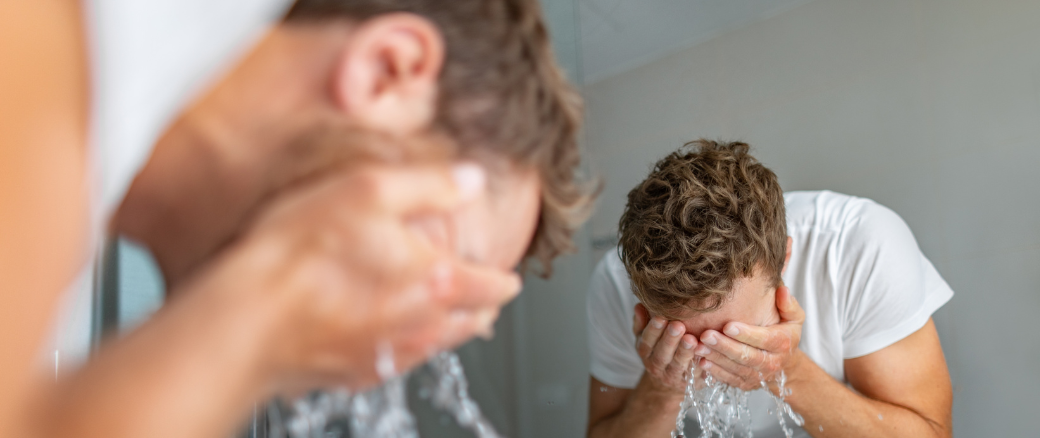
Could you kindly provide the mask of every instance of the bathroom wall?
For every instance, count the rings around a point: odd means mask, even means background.
[[[511,437],[530,438],[584,436],[587,412],[588,370],[588,354],[586,346],[585,290],[593,265],[591,258],[590,239],[586,229],[581,229],[576,237],[577,253],[560,258],[555,262],[553,276],[548,281],[532,273],[526,274],[524,291],[507,309],[512,319],[512,346],[515,360],[513,377],[516,382],[516,428],[504,431]],[[576,0],[541,0],[557,58],[571,82],[581,83],[583,78],[579,26]]]
[[[1040,2],[1027,0],[815,0],[769,19],[725,34],[651,64],[584,86],[587,109],[586,143],[594,170],[607,177],[603,200],[589,226],[592,240],[607,241],[614,235],[627,190],[644,177],[652,162],[689,140],[699,137],[748,140],[759,158],[777,172],[785,190],[826,189],[872,198],[894,209],[909,223],[923,250],[958,294],[935,316],[953,377],[955,433],[959,436],[1033,436],[1037,432],[1033,413],[1040,404],[1040,337],[1036,336],[1036,316],[1040,311],[1040,122]],[[541,287],[557,295],[558,314],[580,319],[584,308],[568,294],[581,294],[575,281],[565,278]],[[581,338],[565,346],[545,335],[558,351],[584,349]],[[588,376],[577,374],[551,377],[577,383]]]

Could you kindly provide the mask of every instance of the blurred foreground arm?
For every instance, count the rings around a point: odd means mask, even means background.
[[[50,383],[35,372],[59,297],[86,260],[84,239],[88,225],[85,134],[87,102],[87,77],[78,1],[62,0],[0,1],[0,349],[0,437],[17,436],[18,419],[23,418],[30,396],[39,392],[36,387]]]
[[[483,191],[483,174],[470,167],[429,166],[425,167],[371,167],[344,172],[282,196],[263,215],[248,234],[185,283],[175,298],[144,326],[102,350],[100,356],[61,388],[39,412],[36,431],[39,436],[99,437],[228,437],[252,404],[280,391],[335,384],[357,389],[375,385],[381,378],[375,367],[377,351],[392,352],[396,373],[413,367],[438,350],[454,347],[490,326],[501,306],[517,294],[521,283],[514,272],[479,267],[459,261],[453,253],[439,252],[407,225],[410,216],[451,210]]]

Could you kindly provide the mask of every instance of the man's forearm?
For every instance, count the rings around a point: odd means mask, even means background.
[[[193,296],[182,296],[129,336],[108,346],[84,369],[56,388],[55,394],[36,411],[35,423],[29,426],[30,436],[77,437],[220,437],[229,435],[251,402],[266,394],[265,371],[257,368],[260,335],[249,331],[262,329],[263,312],[258,309],[233,309],[213,291],[193,290]]]
[[[862,396],[833,378],[799,350],[799,357],[794,366],[786,371],[788,378],[787,386],[792,392],[786,399],[793,409],[805,418],[804,429],[816,438],[843,437],[875,437],[879,436],[912,438],[945,437],[949,435],[943,428],[909,409]]]
[[[589,438],[631,438],[648,437],[659,438],[668,435],[674,428],[679,409],[684,396],[680,393],[663,391],[653,387],[648,377],[644,374],[639,383],[626,401],[621,411],[609,417],[603,419],[590,427]]]

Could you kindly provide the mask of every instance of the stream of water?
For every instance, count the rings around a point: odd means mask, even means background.
[[[275,438],[336,438],[342,434],[330,429],[330,426],[346,423],[350,431],[350,436],[360,438],[418,438],[416,422],[407,404],[407,384],[409,373],[395,376],[385,376],[383,385],[367,392],[355,394],[343,389],[322,391],[294,400],[288,405],[284,402],[269,409],[269,419],[271,426],[271,436]],[[433,357],[425,367],[426,377],[418,380],[420,398],[426,399],[436,407],[451,414],[460,425],[474,432],[477,438],[501,438],[488,419],[484,416],[476,402],[472,399],[459,357],[454,352],[442,352]]]
[[[709,374],[705,376],[702,387],[698,389],[695,365],[691,367],[687,375],[687,385],[684,399],[680,405],[680,410],[676,420],[676,427],[671,434],[672,438],[684,437],[685,422],[690,412],[694,413],[700,425],[701,434],[699,438],[732,438],[743,435],[748,438],[753,438],[751,413],[748,404],[748,392],[717,381]],[[805,424],[801,416],[794,412],[785,399],[790,393],[790,388],[786,387],[786,376],[782,371],[776,381],[779,396],[770,392],[765,381],[760,382],[761,386],[774,401],[777,418],[786,437],[793,438],[793,432],[785,420],[785,413],[798,426]]]
[[[327,430],[331,424],[348,425],[351,437],[394,438],[418,438],[416,422],[407,404],[407,382],[409,375],[384,376],[385,384],[365,393],[352,394],[345,390],[321,391],[269,410],[273,438],[337,438],[342,434]],[[701,385],[697,385],[696,370],[692,365],[687,378],[687,388],[670,438],[684,438],[685,423],[691,412],[700,425],[700,438],[734,438],[740,436],[753,438],[752,417],[748,404],[748,392],[717,381],[708,373]],[[477,438],[502,438],[483,414],[471,396],[459,357],[454,352],[442,352],[433,357],[424,369],[426,375],[419,379],[419,396],[437,408],[449,412],[460,425],[474,432]],[[801,427],[805,422],[784,399],[792,392],[786,385],[786,376],[781,372],[776,381],[778,395],[768,391],[766,382],[762,380],[761,385],[775,403],[774,411],[786,438],[793,438],[793,432],[784,415]]]

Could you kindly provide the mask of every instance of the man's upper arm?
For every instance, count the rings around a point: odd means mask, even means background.
[[[614,387],[599,381],[594,376],[590,376],[589,397],[589,417],[587,429],[587,435],[591,431],[592,427],[603,420],[616,414],[621,411],[627,399],[633,390]]]
[[[619,262],[615,253],[608,253],[597,266],[590,280],[587,295],[587,328],[590,358],[590,373],[602,381],[618,387],[635,387],[643,371],[642,362],[635,348],[636,338],[632,331],[634,303],[628,304],[621,294],[631,295],[627,278],[613,278],[611,264]]]
[[[874,353],[911,335],[924,326],[932,314],[952,297],[953,291],[920,249],[908,225],[899,215],[884,206],[866,201],[857,213],[856,220],[845,232],[847,236],[842,248],[839,284],[843,284],[847,291],[841,298],[842,341],[844,358],[849,359]]]
[[[906,408],[925,418],[945,436],[950,436],[952,428],[952,392],[949,374],[940,343],[933,321],[929,319],[925,326],[902,340],[873,353],[844,361],[846,378],[853,388],[868,398]]]

